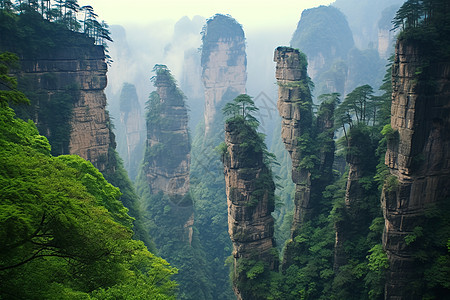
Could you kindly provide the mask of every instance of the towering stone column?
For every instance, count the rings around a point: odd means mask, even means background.
[[[391,126],[393,131],[388,137],[388,149],[386,153],[385,162],[390,170],[390,175],[384,187],[382,195],[382,203],[385,220],[385,228],[383,238],[383,245],[389,260],[389,268],[384,299],[423,299],[421,294],[413,291],[413,287],[422,282],[421,263],[414,255],[420,245],[420,228],[424,228],[428,225],[426,211],[432,208],[441,210],[450,197],[450,61],[433,61],[424,66],[426,52],[419,45],[405,41],[398,41],[396,47],[396,51],[392,74],[393,94],[391,113]]]
[[[279,88],[277,105],[282,121],[281,137],[284,144],[292,159],[292,180],[296,184],[295,201],[295,207],[292,227],[294,231],[301,226],[301,223],[311,215],[315,204],[310,202],[311,184],[311,175],[308,170],[300,166],[302,156],[302,152],[299,146],[299,138],[304,134],[310,132],[312,125],[311,96],[308,84],[307,67],[306,57],[296,49],[285,47],[279,47],[275,50],[274,59],[276,63],[276,77]]]
[[[232,18],[228,16],[217,14],[213,18],[209,19],[203,32],[203,38],[201,64],[203,69],[202,74],[202,78],[205,89],[205,111],[204,115],[205,121],[205,137],[213,131],[213,124],[218,122],[216,119],[220,116],[220,109],[228,102],[232,100],[237,96],[246,92],[247,70],[246,72],[247,62],[245,47],[245,37],[241,25]]]
[[[192,227],[194,218],[193,211],[193,204],[189,194],[190,143],[188,129],[188,119],[184,96],[166,66],[160,65],[155,67],[156,71],[154,82],[156,89],[150,96],[147,115],[147,145],[145,153],[143,170],[149,187],[150,193],[154,195],[161,194],[158,205],[167,206],[164,210],[166,217],[173,218],[172,223],[173,227],[170,234],[175,236],[172,240],[186,240],[190,243],[192,239]],[[159,216],[160,212],[154,211],[155,216]]]
[[[260,263],[263,268],[258,276],[266,272],[278,269],[278,257],[274,242],[274,220],[271,214],[274,210],[274,195],[275,187],[270,170],[263,160],[263,152],[257,143],[263,143],[255,130],[246,125],[242,120],[226,122],[225,131],[226,153],[223,154],[223,158],[228,209],[228,224],[229,234],[233,244],[234,269],[233,278],[233,288],[238,299],[260,299],[251,288],[252,283],[247,273],[255,265]]]

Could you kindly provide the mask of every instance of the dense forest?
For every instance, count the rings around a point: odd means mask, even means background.
[[[0,249],[0,299],[241,299],[445,299],[450,292],[450,101],[450,3],[445,0],[412,0],[368,6],[380,13],[376,24],[366,24],[357,30],[357,20],[345,15],[350,0],[304,10],[288,46],[278,46],[273,54],[274,76],[278,93],[272,132],[264,129],[262,107],[246,89],[248,70],[247,42],[244,27],[230,15],[217,14],[207,19],[197,39],[202,43],[194,54],[189,47],[184,54],[184,81],[194,86],[178,85],[179,80],[165,63],[148,66],[147,83],[151,90],[143,107],[139,88],[128,78],[123,78],[119,96],[109,100],[105,93],[108,69],[114,62],[107,49],[115,47],[108,26],[89,5],[80,7],[77,0],[0,2]],[[183,87],[191,91],[201,84],[204,104],[203,117],[193,122],[188,117],[202,115],[191,111]],[[107,107],[112,107],[120,117],[112,118]],[[378,31],[377,46],[370,38]],[[369,40],[367,48],[358,47]]]

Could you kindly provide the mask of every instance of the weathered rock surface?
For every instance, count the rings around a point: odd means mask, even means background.
[[[41,53],[38,59],[21,59],[21,78],[39,94],[39,99],[34,108],[33,119],[42,133],[51,139],[54,134],[46,123],[49,120],[42,120],[40,106],[44,105],[38,101],[45,101],[51,105],[57,95],[62,95],[70,93],[73,97],[73,107],[70,119],[65,121],[71,123],[70,140],[58,150],[58,154],[76,154],[92,162],[100,171],[104,171],[107,166],[108,158],[108,150],[112,143],[109,127],[110,120],[106,108],[106,98],[104,91],[107,84],[105,54],[102,46],[95,46],[91,40],[86,37],[86,43],[75,46],[57,48],[50,51]],[[28,97],[33,98],[33,94]],[[54,112],[58,114],[64,112]]]
[[[301,108],[299,101],[311,102],[311,96],[309,92],[309,88],[302,89],[302,85],[307,80],[306,64],[300,56],[300,52],[296,49],[285,47],[279,47],[275,50],[274,59],[276,63],[276,77],[279,88],[277,105],[282,121],[281,137],[284,144],[291,157],[292,163],[292,180],[296,184],[295,203],[295,207],[292,228],[296,230],[312,211],[314,203],[310,203],[311,181],[311,175],[309,171],[300,167],[302,155],[299,145],[299,138],[312,127],[312,114],[311,110]]]
[[[385,292],[385,299],[422,299],[421,295],[413,294],[409,285],[415,280],[420,280],[422,275],[415,267],[419,262],[413,255],[413,248],[405,242],[405,237],[413,232],[415,227],[424,221],[426,208],[442,201],[448,201],[450,193],[450,62],[435,61],[423,68],[424,54],[418,46],[404,41],[399,41],[396,46],[396,53],[392,71],[393,95],[391,114],[391,124],[394,134],[389,141],[385,161],[394,177],[384,188],[382,196],[382,203],[385,220],[385,228],[383,238],[383,246],[387,253],[390,267],[388,273]]]
[[[202,75],[205,97],[205,110],[204,114],[205,122],[205,135],[207,136],[211,131],[220,110],[226,103],[232,100],[240,94],[244,94],[246,90],[245,86],[247,78],[247,61],[245,49],[245,37],[241,25],[237,23],[234,19],[228,16],[218,14],[207,22],[203,35],[202,55],[201,62],[203,70]]]
[[[227,147],[227,152],[223,157],[228,209],[228,222],[229,234],[233,244],[234,270],[234,290],[238,299],[253,299],[251,295],[247,295],[239,289],[239,283],[246,279],[246,275],[239,272],[239,265],[241,260],[250,259],[266,262],[270,270],[274,270],[278,267],[277,256],[274,252],[274,220],[271,214],[274,210],[274,196],[275,186],[270,171],[263,161],[263,153],[261,149],[257,153],[249,140],[257,141],[259,138],[254,130],[241,122],[228,122],[225,126],[225,140]]]

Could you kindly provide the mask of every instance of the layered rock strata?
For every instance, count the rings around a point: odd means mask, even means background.
[[[21,67],[20,82],[33,92],[27,94],[33,103],[31,117],[41,132],[48,137],[50,142],[58,140],[58,144],[52,144],[54,154],[76,154],[92,162],[100,171],[104,171],[108,164],[108,152],[113,143],[113,139],[110,135],[109,125],[110,121],[106,108],[106,98],[104,90],[107,85],[105,55],[103,47],[94,45],[90,39],[80,39],[78,44],[54,49],[48,52],[41,52],[39,58],[33,59],[21,59]],[[67,137],[62,140],[56,136],[58,127],[64,126],[64,124],[51,124],[56,118],[62,118],[62,122],[68,122]],[[57,110],[61,100],[70,102],[62,104],[68,111]],[[51,114],[44,110],[55,109]]]
[[[245,36],[241,26],[237,21],[228,16],[218,14],[208,20],[205,28],[202,34],[202,55],[201,59],[202,71],[202,80],[204,85],[205,103],[204,122],[205,120],[205,136],[214,131],[213,127],[222,107],[228,102],[232,100],[240,94],[244,94],[246,90],[245,86],[247,78],[247,61],[245,49]]]
[[[248,293],[246,285],[247,276],[243,270],[248,260],[263,261],[267,270],[275,270],[278,266],[278,262],[274,241],[274,220],[271,214],[274,210],[274,196],[275,186],[270,171],[263,161],[263,152],[250,141],[261,141],[255,130],[244,124],[242,120],[225,123],[225,140],[227,148],[226,152],[223,156],[224,169],[228,209],[228,223],[229,233],[233,246],[234,267],[233,288],[238,299],[255,299],[253,295]]]
[[[384,299],[421,299],[422,295],[415,293],[412,288],[415,281],[421,281],[420,262],[414,255],[416,246],[413,241],[408,243],[405,238],[418,235],[414,230],[418,226],[425,226],[426,212],[430,207],[444,203],[450,199],[450,62],[432,62],[428,65],[424,64],[426,60],[425,53],[419,46],[410,42],[398,41],[396,47],[396,51],[392,74],[393,90],[393,99],[391,111],[391,126],[394,132],[388,139],[388,149],[386,153],[385,162],[391,174],[386,183],[382,195],[382,204],[385,220],[385,228],[383,236],[383,245],[389,260],[389,266]]]
[[[310,202],[311,184],[311,173],[306,169],[299,166],[302,158],[302,153],[299,146],[299,138],[310,130],[312,125],[312,114],[311,109],[303,108],[301,104],[311,104],[311,97],[307,83],[306,58],[301,56],[300,52],[296,49],[285,47],[279,47],[275,50],[274,59],[276,63],[276,77],[279,88],[277,105],[282,121],[281,137],[286,149],[290,154],[292,162],[292,180],[296,184],[295,201],[295,207],[292,226],[293,230],[300,227],[303,221],[311,215],[315,204]]]

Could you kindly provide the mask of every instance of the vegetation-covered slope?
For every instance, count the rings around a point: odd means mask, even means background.
[[[8,104],[15,93],[14,79],[7,76],[11,56],[2,54],[0,60],[1,82],[10,81],[8,90],[2,90],[0,101],[0,214],[0,281],[0,298],[5,299],[91,299],[105,299],[136,296],[146,298],[174,299],[175,284],[169,277],[177,272],[163,260],[150,253],[142,242],[133,240],[132,218],[128,216],[127,210],[119,200],[121,194],[119,189],[108,183],[100,172],[90,163],[77,156],[64,156],[54,157],[50,155],[50,146],[46,138],[39,134],[34,124],[17,119]]]

